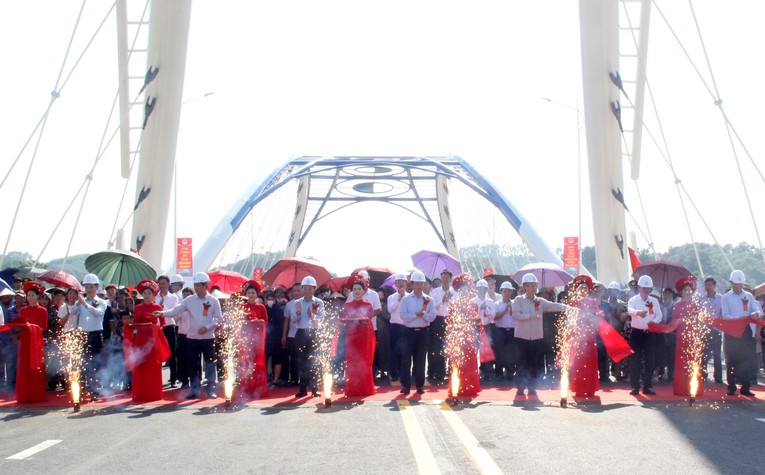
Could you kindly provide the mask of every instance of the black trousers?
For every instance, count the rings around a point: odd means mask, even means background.
[[[391,364],[391,379],[398,379],[400,376],[400,371],[402,364],[403,344],[403,334],[406,327],[400,324],[394,323],[390,325]]]
[[[718,329],[711,328],[707,337],[703,355],[702,371],[705,378],[707,377],[707,369],[709,360],[713,359],[713,377],[715,382],[722,382],[722,334]]]
[[[101,388],[101,376],[99,373],[103,366],[103,359],[102,355],[103,345],[103,330],[95,330],[97,331],[87,332],[86,359],[85,375],[86,377],[86,389],[92,392],[100,392]]]
[[[445,379],[446,375],[446,360],[444,352],[445,340],[445,331],[446,325],[444,316],[437,316],[433,322],[429,325],[429,336],[427,356],[427,378],[434,379],[439,381]]]
[[[493,332],[494,351],[496,359],[495,364],[495,373],[497,377],[501,377],[504,371],[507,378],[512,379],[516,371],[517,352],[514,334],[515,328],[501,328],[495,326]]]
[[[174,325],[168,325],[163,328],[163,332],[167,340],[171,353],[171,355],[166,362],[170,372],[169,381],[174,384],[178,379],[178,363],[177,340],[177,327]]]
[[[724,334],[724,340],[725,356],[727,375],[727,384],[729,389],[735,389],[737,384],[741,384],[743,390],[750,389],[751,381],[756,372],[757,368],[755,363],[756,353],[756,342],[753,337],[750,326],[747,325],[741,338],[737,338],[728,334]]]
[[[545,343],[544,339],[530,340],[515,338],[516,348],[517,346],[519,376],[518,389],[523,390],[527,387],[530,389],[536,389],[539,373],[543,366],[543,362],[545,351]]]
[[[402,327],[402,356],[400,374],[402,389],[410,389],[412,376],[413,374],[415,381],[416,388],[423,388],[425,381],[425,370],[426,358],[429,341],[429,330],[427,327],[421,328],[416,328]]]
[[[190,385],[191,377],[195,370],[201,372],[201,368],[199,359],[192,362],[189,352],[189,345],[187,335],[178,333],[176,341],[177,345],[178,369],[178,380],[183,384]],[[192,363],[195,363],[196,368],[192,368]]]
[[[315,372],[313,366],[313,351],[314,337],[311,331],[302,329],[298,329],[296,335],[295,340],[297,351],[297,358],[298,378],[299,388],[301,392],[306,391],[309,385],[315,391],[317,387],[317,381]]]
[[[298,356],[298,352],[296,340],[296,337],[287,337],[287,359],[289,380],[293,382],[298,382],[299,378]]]
[[[204,369],[204,374],[206,381],[206,388],[209,392],[214,390],[216,381],[216,372],[214,344],[214,339],[187,339],[188,353],[190,358],[191,380],[191,386],[192,392],[198,392],[201,387],[201,373],[199,364],[200,358],[202,358]]]
[[[630,333],[629,344],[635,353],[630,358],[630,382],[632,389],[639,389],[640,385],[641,371],[641,364],[642,368],[643,385],[644,389],[650,389],[652,386],[652,378],[655,365],[655,334],[638,329],[633,328]]]

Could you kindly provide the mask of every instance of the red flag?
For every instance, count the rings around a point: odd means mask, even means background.
[[[489,362],[495,360],[495,355],[492,349],[486,332],[483,325],[481,323],[480,328],[480,346],[479,350],[480,354],[480,362],[483,363]]]
[[[608,323],[604,320],[601,320],[598,326],[598,332],[606,348],[608,356],[615,362],[619,362],[624,358],[633,354],[634,352],[625,339]]]
[[[650,332],[661,333],[670,333],[676,330],[682,323],[682,319],[676,319],[671,322],[667,324],[648,323],[648,329]]]
[[[495,273],[493,267],[485,267],[483,270],[483,276],[486,277]]]
[[[748,324],[755,324],[765,326],[765,321],[761,320],[755,320],[749,317],[741,317],[743,318],[729,319],[716,318],[712,320],[712,325],[725,333],[739,338],[742,336],[745,329]]]
[[[629,255],[633,274],[635,271],[641,264],[636,252],[636,251],[631,248],[628,247]]]

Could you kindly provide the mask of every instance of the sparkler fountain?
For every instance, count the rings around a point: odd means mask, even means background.
[[[70,331],[63,333],[57,341],[62,361],[61,365],[65,370],[70,386],[70,393],[74,413],[80,412],[81,392],[80,379],[84,366],[84,355],[87,338],[86,333],[79,331]]]

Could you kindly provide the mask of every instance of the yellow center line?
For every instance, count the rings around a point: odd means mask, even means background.
[[[444,402],[440,404],[441,412],[464,446],[470,459],[482,474],[502,474],[502,471],[483,447],[481,447],[478,441],[473,435],[467,427],[447,403]]]
[[[413,451],[418,468],[420,474],[439,474],[441,473],[431,450],[425,438],[421,427],[413,411],[413,408],[406,399],[397,401],[399,409],[410,444]]]

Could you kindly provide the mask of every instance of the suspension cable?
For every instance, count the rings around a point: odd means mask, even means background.
[[[752,222],[756,235],[761,256],[764,264],[765,262],[765,250],[763,247],[758,226],[754,216],[754,212],[748,190],[746,184],[738,155],[731,132],[728,120],[725,120],[722,101],[708,54],[705,45],[693,6],[692,0],[689,0],[689,4],[692,14],[697,32],[704,56],[715,91],[715,103],[721,112],[723,116],[726,126],[726,130],[738,171]]]

